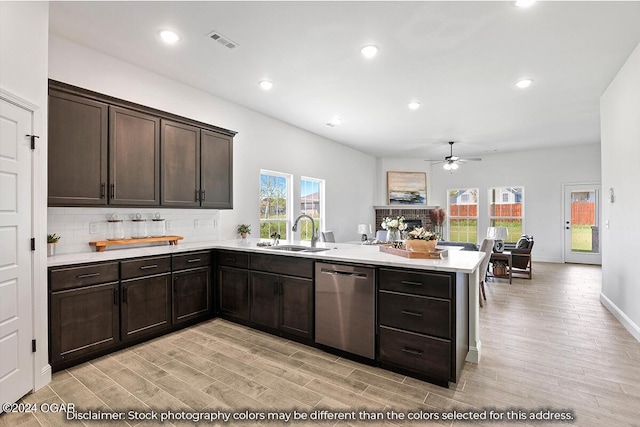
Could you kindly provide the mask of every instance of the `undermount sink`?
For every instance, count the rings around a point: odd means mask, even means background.
[[[295,252],[320,252],[329,250],[331,248],[321,248],[305,246],[297,245],[280,245],[276,246],[271,246],[267,247],[268,249],[275,250]]]

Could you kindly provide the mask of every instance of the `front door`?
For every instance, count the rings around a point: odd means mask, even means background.
[[[564,185],[564,231],[565,235],[564,254],[564,261],[570,263],[601,264],[600,231],[600,198],[601,188],[600,184]]]
[[[0,356],[0,403],[14,403],[33,388],[33,357],[31,351],[32,329],[32,285],[31,281],[32,265],[30,245],[31,231],[31,158],[30,139],[25,136],[32,133],[32,113],[0,97]]]

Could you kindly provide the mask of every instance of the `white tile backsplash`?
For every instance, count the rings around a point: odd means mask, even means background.
[[[107,219],[111,214],[116,213],[119,219],[123,219],[125,227],[125,236],[131,236],[131,219],[136,213],[140,213],[144,219],[152,219],[158,211],[171,228],[167,230],[167,235],[179,235],[184,237],[184,242],[220,241],[220,210],[202,209],[170,209],[148,208],[144,209],[126,208],[62,208],[50,207],[48,211],[48,234],[57,233],[61,238],[56,248],[56,254],[90,252],[95,249],[89,245],[89,241],[107,239]],[[96,224],[96,234],[90,234],[92,222]],[[107,250],[130,247],[129,245],[108,247]],[[194,227],[197,221],[198,228]]]

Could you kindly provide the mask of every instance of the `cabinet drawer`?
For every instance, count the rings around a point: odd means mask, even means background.
[[[286,256],[259,254],[251,254],[250,259],[250,269],[255,270],[264,271],[284,275],[294,276],[308,278],[313,278],[314,266],[314,261],[309,259],[304,259]]]
[[[108,262],[110,263],[91,264],[82,266],[74,267],[54,268],[50,269],[50,291],[57,291],[95,284],[111,282],[119,280],[119,275],[118,262]]]
[[[216,252],[216,261],[218,265],[228,266],[232,267],[249,269],[249,253],[230,251],[225,251],[221,250]]]
[[[401,294],[382,291],[379,294],[379,324],[394,327],[411,331],[449,339],[451,338],[451,303],[447,300]]]
[[[139,277],[171,272],[171,256],[163,256],[161,257],[152,257],[140,259],[121,261],[121,265],[122,279],[124,280]]]
[[[204,251],[200,252],[195,252],[178,255],[173,255],[172,261],[173,269],[174,271],[194,268],[201,267],[205,267],[209,266],[211,262],[211,258],[210,251]]]
[[[431,376],[452,380],[451,375],[451,341],[429,337],[414,333],[381,326],[379,333],[379,357],[381,361],[387,362],[406,369]]]
[[[452,295],[452,276],[446,273],[426,273],[398,270],[381,268],[379,271],[379,289],[428,296],[451,299]]]

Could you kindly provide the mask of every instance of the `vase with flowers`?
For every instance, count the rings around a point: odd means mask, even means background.
[[[441,236],[443,235],[443,224],[446,218],[446,212],[444,208],[438,208],[429,210],[429,216],[434,226],[434,231]]]
[[[403,216],[398,216],[394,218],[388,217],[384,218],[380,226],[385,230],[387,230],[387,241],[392,242],[400,239],[399,232],[407,229],[407,225]]]
[[[406,246],[408,251],[421,252],[432,252],[434,251],[440,236],[439,234],[421,227],[418,227],[408,233],[407,237]]]

